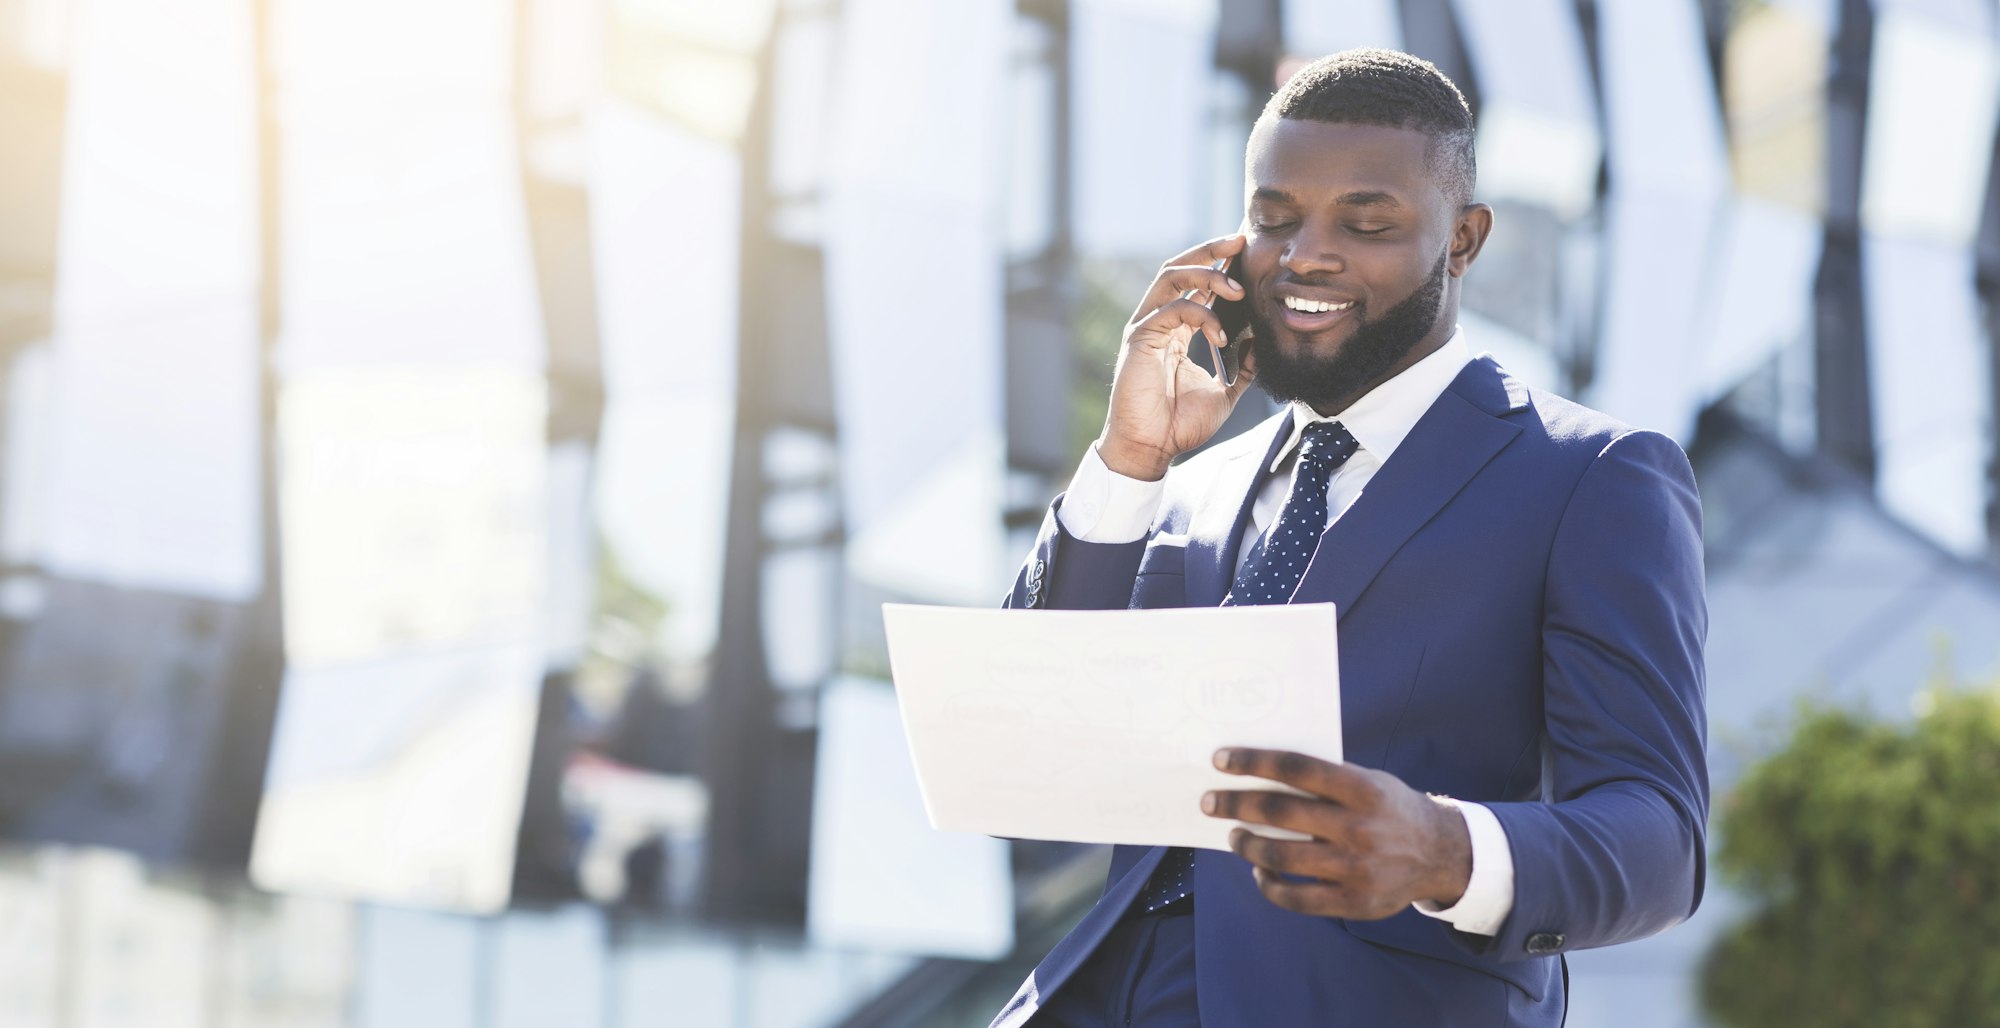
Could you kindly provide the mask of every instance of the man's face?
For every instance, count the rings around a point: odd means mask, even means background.
[[[1455,283],[1478,246],[1463,254],[1463,220],[1430,167],[1431,137],[1416,130],[1280,118],[1261,125],[1251,140],[1247,221],[1248,243],[1236,266],[1252,297],[1250,312],[1258,383],[1280,401],[1302,400],[1331,414],[1436,349],[1450,335],[1456,312]]]

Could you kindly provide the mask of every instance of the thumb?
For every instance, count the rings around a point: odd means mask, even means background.
[[[1232,403],[1251,388],[1256,378],[1256,360],[1253,349],[1249,344],[1251,338],[1247,335],[1232,343],[1232,347],[1241,347],[1238,372],[1234,381],[1227,388],[1227,396]]]

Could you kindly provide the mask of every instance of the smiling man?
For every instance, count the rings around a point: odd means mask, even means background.
[[[1430,64],[1402,53],[1359,49],[1312,63],[1271,99],[1248,141],[1246,229],[1167,260],[1127,326],[1103,432],[1050,512],[1009,605],[1075,609],[1309,602],[1337,604],[1344,764],[1271,751],[1225,750],[1214,757],[1223,771],[1286,783],[1293,791],[1219,791],[1201,800],[1209,815],[1304,835],[1284,842],[1237,828],[1228,852],[1118,846],[1104,896],[1026,981],[996,1026],[1560,1025],[1566,1009],[1565,951],[1644,938],[1688,917],[1701,899],[1707,793],[1702,647],[1706,628],[1698,500],[1688,462],[1673,441],[1519,383],[1457,327],[1460,284],[1493,226],[1492,210],[1476,202],[1472,120],[1459,90]],[[1247,306],[1244,372],[1227,387],[1186,358],[1193,333],[1222,334],[1204,298]],[[1253,382],[1288,405],[1276,418],[1177,465],[1175,459],[1207,442]]]

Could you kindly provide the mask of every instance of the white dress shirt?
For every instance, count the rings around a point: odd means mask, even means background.
[[[1444,345],[1401,374],[1370,391],[1339,414],[1324,418],[1303,402],[1292,405],[1292,431],[1278,451],[1251,509],[1251,539],[1261,538],[1275,520],[1291,490],[1297,447],[1305,426],[1317,421],[1338,421],[1359,441],[1360,449],[1332,474],[1328,487],[1328,525],[1341,517],[1471,357],[1460,328]],[[1092,445],[1073,478],[1057,516],[1066,532],[1085,542],[1119,544],[1143,539],[1160,507],[1165,481],[1141,481],[1110,471]],[[1436,797],[1461,812],[1469,832],[1473,867],[1465,894],[1451,908],[1420,901],[1416,908],[1472,934],[1495,936],[1511,910],[1514,897],[1514,870],[1510,845],[1497,817],[1483,805]],[[1247,542],[1238,548],[1238,573],[1254,547]]]

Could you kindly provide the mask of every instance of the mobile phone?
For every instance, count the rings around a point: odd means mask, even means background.
[[[1224,346],[1206,338],[1207,332],[1197,332],[1206,345],[1191,346],[1191,359],[1215,376],[1225,385],[1234,385],[1240,366],[1240,351],[1243,344]],[[1214,295],[1209,305],[1231,341],[1237,339],[1249,322],[1249,298],[1247,284],[1244,299],[1230,300]],[[1211,266],[1214,270],[1227,271],[1232,262],[1228,257],[1214,262]],[[1193,290],[1187,295],[1192,298]]]

